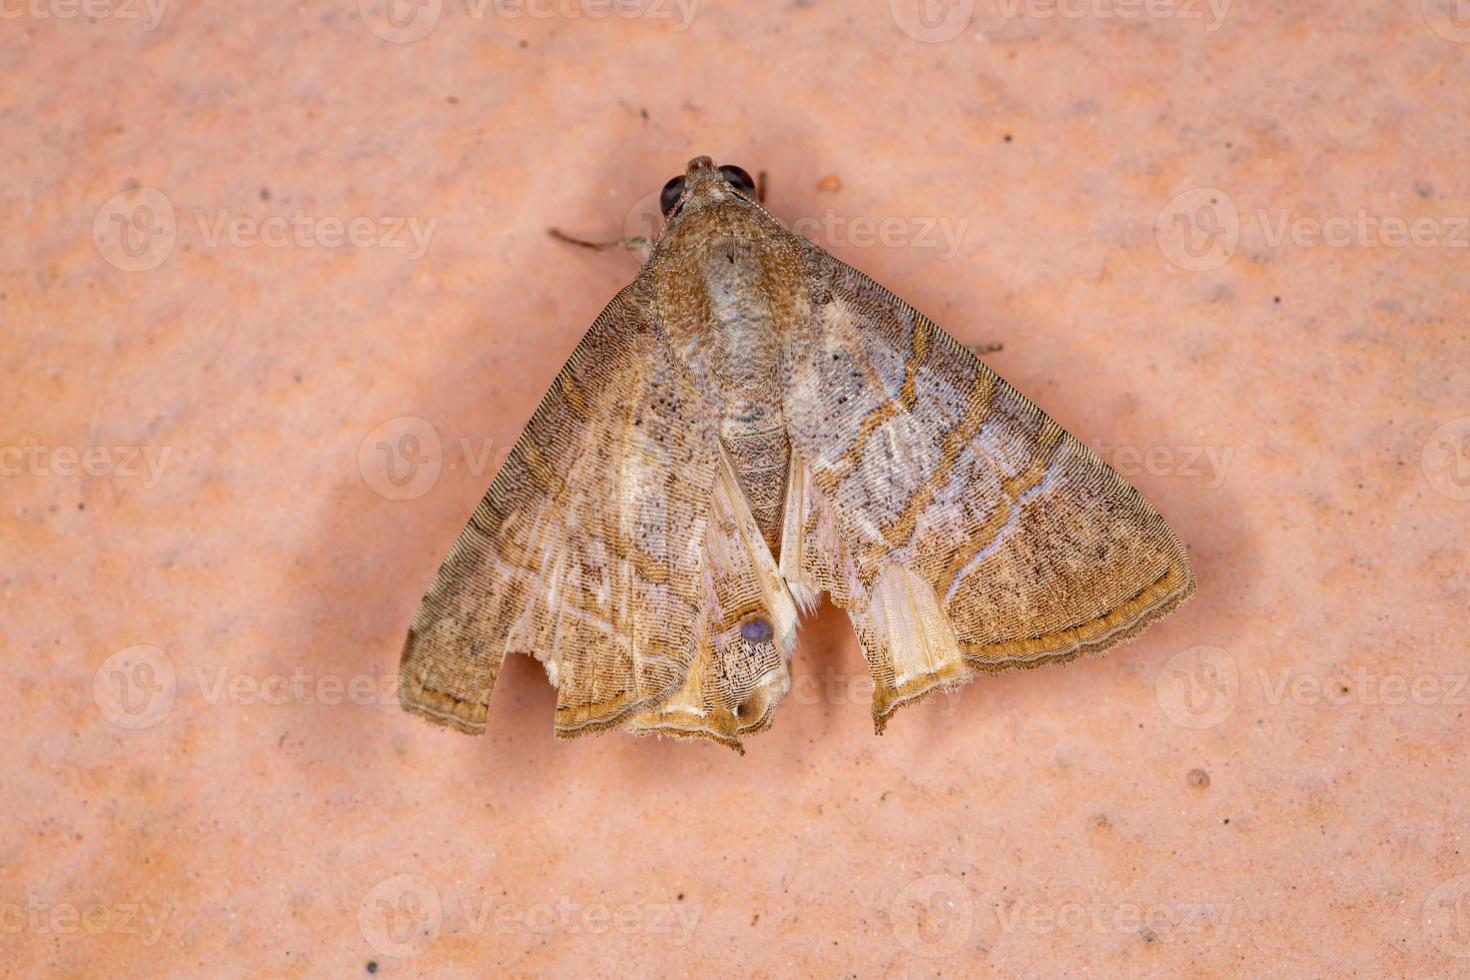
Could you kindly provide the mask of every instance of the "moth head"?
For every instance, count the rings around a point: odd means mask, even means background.
[[[755,182],[747,171],[738,166],[729,164],[716,167],[710,157],[700,156],[690,161],[684,174],[673,177],[664,186],[660,195],[660,207],[666,219],[672,220],[688,207],[697,207],[705,204],[735,199],[756,200]]]

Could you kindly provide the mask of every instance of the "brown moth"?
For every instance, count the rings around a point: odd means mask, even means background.
[[[852,620],[875,685],[871,714],[879,733],[897,708],[991,671],[1064,662],[1132,637],[1190,596],[1195,583],[1184,547],[1156,510],[1113,470],[943,331],[874,281],[785,229],[763,208],[748,173],[698,157],[663,189],[666,225],[658,237],[610,244],[644,251],[642,269],[598,317],[552,385],[437,573],[414,620],[401,657],[400,698],[405,709],[472,735],[484,731],[490,695],[507,652],[534,654],[557,690],[555,733],[563,738],[606,729],[707,738],[739,749],[741,736],[764,730],[789,687],[799,610],[810,612],[824,591]]]

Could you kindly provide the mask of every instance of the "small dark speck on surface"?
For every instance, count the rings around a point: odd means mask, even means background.
[[[85,502],[79,502],[77,505],[77,511],[85,511],[86,507]]]
[[[269,201],[271,198],[271,193],[267,187],[262,186],[259,191],[259,196],[262,201]]]
[[[522,49],[526,49],[529,45],[527,40],[523,39],[518,42],[518,47]]]
[[[1273,304],[1281,304],[1281,296],[1273,296]]]
[[[366,964],[366,971],[370,974],[375,974],[378,970],[378,965],[376,961],[369,960]]]
[[[638,110],[640,111],[640,115],[643,120],[649,120],[649,114],[646,108]]]
[[[1187,778],[1188,783],[1192,788],[1201,789],[1209,788],[1210,782],[1210,778],[1207,772],[1201,769],[1196,768],[1189,771]]]
[[[453,95],[446,96],[446,102],[451,105],[458,105],[460,101],[458,97]]]
[[[1004,142],[1009,143],[1013,142],[1013,138],[1012,134],[1006,133],[1003,138]]]
[[[1157,938],[1156,934],[1151,930],[1145,929],[1140,934],[1141,939],[1146,943],[1149,944],[1156,942]]]

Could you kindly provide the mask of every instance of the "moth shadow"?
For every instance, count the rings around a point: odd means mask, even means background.
[[[313,528],[291,545],[297,554],[288,603],[277,603],[265,628],[276,640],[263,668],[275,676],[303,678],[300,693],[289,688],[279,709],[263,714],[277,748],[276,775],[299,782],[305,792],[321,792],[320,767],[344,768],[352,788],[366,799],[385,792],[455,813],[455,820],[476,820],[481,804],[452,787],[481,786],[502,805],[543,807],[568,760],[551,737],[556,697],[540,664],[525,656],[508,656],[495,688],[485,735],[471,738],[402,711],[397,700],[397,672],[408,627],[438,566],[486,491],[504,451],[535,407],[535,388],[548,386],[594,310],[562,340],[528,338],[513,325],[552,318],[567,322],[562,299],[551,288],[513,304],[500,327],[475,314],[420,337],[424,362],[444,365],[438,376],[421,379],[394,396],[395,419],[367,418],[325,448],[342,477],[323,495]],[[394,483],[387,475],[411,473],[403,448],[422,450],[430,430],[436,443],[430,479]],[[386,460],[362,451],[385,431],[381,441],[394,451]],[[404,434],[424,437],[406,444]]]
[[[870,712],[872,689],[868,667],[847,614],[824,594],[816,610],[802,620],[798,632],[798,646],[791,663],[792,689],[777,711],[776,731],[786,722],[788,731],[814,738],[825,738],[841,728],[855,724],[871,731]]]
[[[551,738],[556,695],[539,663],[526,656],[507,656],[493,696],[486,733],[468,737],[403,711],[397,700],[398,663],[407,627],[438,562],[462,523],[458,505],[426,520],[427,530],[414,530],[414,519],[377,513],[380,533],[363,543],[359,529],[331,520],[314,547],[318,555],[345,556],[328,564],[292,610],[268,628],[277,635],[302,638],[271,653],[266,668],[270,676],[299,679],[276,709],[262,714],[276,752],[271,764],[275,777],[294,781],[308,794],[333,784],[314,777],[321,771],[341,771],[354,795],[369,799],[390,792],[393,796],[457,813],[456,820],[473,819],[478,805],[452,787],[479,786],[501,803],[534,806],[546,805],[541,797],[557,784],[562,759]],[[493,833],[493,822],[486,813],[486,832]]]
[[[1164,481],[1134,482],[1184,540],[1196,579],[1196,591],[1188,601],[1136,637],[1082,659],[1032,668],[977,674],[969,683],[900,709],[889,722],[889,733],[917,724],[924,728],[923,744],[940,745],[959,731],[985,731],[985,737],[1009,744],[1016,731],[1026,729],[1039,720],[1045,729],[1087,742],[1098,728],[1088,723],[1089,715],[1107,716],[1118,703],[1137,706],[1139,727],[1167,728],[1176,722],[1170,711],[1180,710],[1160,688],[1175,655],[1198,647],[1225,651],[1224,660],[1244,677],[1254,654],[1238,642],[1250,622],[1239,615],[1240,605],[1249,605],[1264,576],[1251,528],[1237,516],[1243,512],[1233,490],[1217,487],[1204,496]],[[1049,765],[1061,746],[1015,743],[1011,751],[1033,754],[1035,765]],[[1154,739],[1140,742],[1146,750],[1170,751],[1170,742]]]

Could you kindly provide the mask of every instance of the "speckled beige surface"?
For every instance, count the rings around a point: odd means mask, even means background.
[[[620,3],[615,17],[597,0],[358,5],[19,1],[0,6],[0,526],[7,739],[0,769],[0,950],[5,972],[141,976],[617,974],[1424,976],[1470,974],[1470,857],[1466,781],[1470,488],[1469,24],[1450,3],[990,2]],[[528,659],[507,664],[483,740],[433,729],[394,706],[390,686],[403,633],[429,577],[560,363],[636,260],[575,252],[544,235],[549,224],[599,238],[640,230],[652,194],[696,152],[770,172],[772,209],[972,343],[1003,343],[988,362],[1135,481],[1191,545],[1199,595],[1139,641],[1087,663],[990,679],[903,713],[874,737],[856,642],[829,606],[803,628],[794,692],[744,758],[717,747],[615,737],[552,741],[553,691]]]

